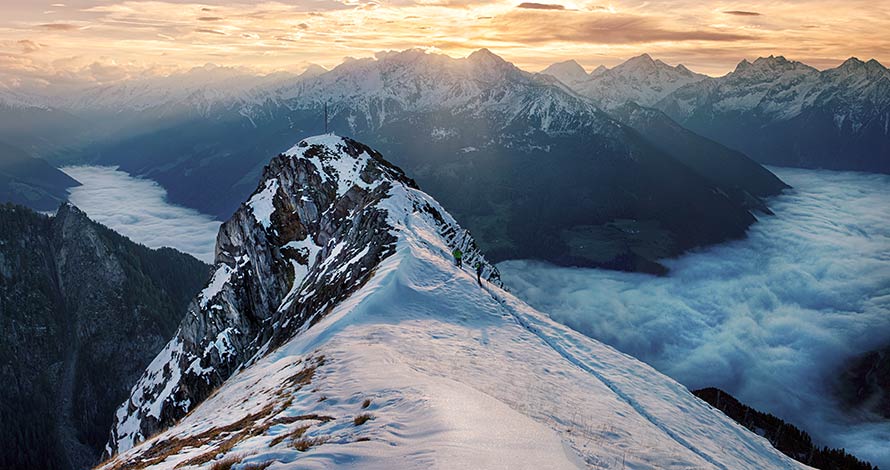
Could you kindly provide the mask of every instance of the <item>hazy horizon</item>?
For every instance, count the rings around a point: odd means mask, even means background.
[[[421,48],[461,58],[483,47],[528,71],[539,71],[551,63],[575,59],[588,71],[600,65],[612,67],[643,52],[673,65],[682,63],[694,71],[714,76],[728,73],[743,59],[752,60],[762,56],[779,55],[822,69],[837,66],[849,57],[890,62],[890,43],[882,32],[890,25],[890,6],[858,1],[835,4],[822,0],[780,4],[772,2],[719,2],[706,5],[688,1],[626,1],[609,3],[548,1],[478,3],[465,0],[377,2],[361,0],[245,3],[214,0],[193,3],[186,0],[75,0],[62,3],[6,0],[0,26],[0,84],[13,87],[41,84],[109,83],[146,76],[161,76],[208,64],[243,67],[261,74],[282,71],[299,73],[312,63],[331,69],[348,57],[369,57],[380,51]]]

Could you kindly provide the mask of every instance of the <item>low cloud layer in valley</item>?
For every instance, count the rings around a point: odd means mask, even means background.
[[[62,170],[83,184],[70,190],[70,201],[85,212],[91,218],[140,243],[153,248],[171,247],[190,254],[208,263],[213,263],[215,239],[221,222],[194,210],[170,204],[166,199],[166,191],[154,181],[132,177],[112,167],[78,166],[64,168]]]
[[[890,176],[804,170],[774,169],[794,189],[771,201],[776,217],[764,217],[750,230],[748,239],[702,250],[665,263],[673,271],[665,278],[592,269],[561,268],[533,261],[512,261],[500,264],[505,280],[517,294],[556,319],[653,365],[691,388],[710,386],[722,387],[750,405],[775,414],[805,428],[820,443],[844,448],[883,467],[890,467],[890,422],[858,423],[829,398],[838,371],[851,356],[890,344],[890,199]]]

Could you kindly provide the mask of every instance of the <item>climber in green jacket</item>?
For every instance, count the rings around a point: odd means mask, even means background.
[[[455,261],[457,267],[462,268],[462,258],[463,254],[461,250],[459,248],[455,248],[453,252],[452,253],[454,257]]]

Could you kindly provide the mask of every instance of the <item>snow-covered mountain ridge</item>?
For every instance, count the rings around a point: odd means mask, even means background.
[[[374,151],[350,139],[327,135],[306,139],[270,163],[254,195],[219,232],[216,276],[192,304],[175,338],[154,361],[119,412],[108,450],[118,454],[100,468],[206,468],[223,460],[268,468],[651,468],[780,469],[805,468],[692,395],[684,387],[638,361],[556,323],[501,289],[495,271],[475,248],[472,238],[433,200]],[[465,248],[464,269],[456,268],[450,254],[455,245]],[[470,267],[478,260],[485,267],[479,284]]]
[[[540,122],[540,130],[550,133],[573,132],[581,116],[589,116],[601,126],[607,126],[608,119],[597,115],[596,108],[556,80],[523,71],[484,48],[460,59],[414,50],[378,54],[375,58],[348,61],[326,73],[311,77],[274,91],[276,97],[290,109],[319,109],[328,102],[332,119],[345,119],[352,132],[375,129],[410,114],[443,113],[454,116],[467,115],[475,118],[489,116],[491,122],[506,125],[516,120],[533,119]]]
[[[886,172],[890,172],[890,88],[890,70],[873,59],[865,62],[853,57],[836,68],[820,71],[807,65],[778,56],[769,56],[752,62],[742,61],[734,71],[722,77],[706,79],[683,87],[670,94],[655,105],[685,127],[728,146],[745,152],[757,161],[779,165]]]
[[[216,250],[216,270],[207,287],[194,299],[177,333],[138,382],[128,403],[119,409],[108,452],[123,450],[181,418],[225,379],[253,357],[279,345],[324,316],[331,308],[368,281],[379,261],[393,254],[404,223],[402,212],[418,210],[445,240],[466,252],[467,263],[485,262],[484,277],[499,283],[497,270],[486,263],[472,241],[436,202],[417,190],[414,182],[368,147],[348,139],[326,135],[305,140],[271,161],[255,194],[220,228]]]
[[[554,76],[579,94],[592,100],[598,105],[607,110],[616,108],[630,102],[650,107],[674,91],[686,85],[703,80],[706,76],[692,72],[683,65],[671,66],[659,60],[652,59],[647,53],[633,58],[611,69],[601,67],[588,74],[574,61],[557,63],[546,68],[540,73]]]

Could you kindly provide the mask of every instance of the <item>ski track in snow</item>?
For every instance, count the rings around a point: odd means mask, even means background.
[[[561,338],[545,335],[537,325],[532,325],[528,318],[524,318],[518,315],[514,311],[507,309],[520,325],[538,336],[546,343],[571,363],[594,376],[646,419],[682,445],[718,468],[725,469],[726,467],[715,461],[705,453],[701,452],[698,448],[673,432],[669,427],[664,425],[659,419],[653,416],[642,406],[630,396],[623,392],[621,388],[589,366],[582,360],[574,356],[567,348],[563,346]],[[504,303],[505,299],[499,297],[489,289],[485,289],[498,301]]]
[[[453,265],[450,251],[430,223],[411,211],[400,211],[407,218],[400,227],[396,253],[383,261],[367,284],[334,308],[327,316],[275,351],[257,358],[175,426],[123,455],[128,457],[157,443],[215,429],[271,406],[275,417],[317,414],[334,418],[320,422],[309,420],[271,426],[267,432],[248,436],[227,453],[244,456],[244,463],[274,462],[268,470],[346,468],[381,469],[400,468],[569,469],[582,467],[602,469],[805,469],[782,455],[764,439],[749,432],[690,394],[684,387],[634,359],[555,323],[496,286],[478,287],[474,274]],[[218,443],[185,448],[151,468],[198,468],[184,463],[211,450]],[[322,355],[325,359],[307,385],[286,389],[287,378]],[[284,436],[305,424],[304,438],[327,439],[302,452],[295,449]],[[373,419],[358,427],[351,422],[368,398]]]
[[[847,358],[890,344],[890,192],[890,176],[873,174],[773,168],[776,173],[795,188],[769,202],[777,216],[765,217],[749,230],[748,239],[711,247],[665,262],[673,271],[664,278],[594,269],[562,268],[530,261],[511,261],[499,265],[505,280],[518,296],[573,328],[651,364],[693,389],[711,386],[721,387],[751,406],[778,416],[810,432],[817,444],[843,448],[883,468],[890,467],[890,422],[853,423],[831,398],[830,384]]]

